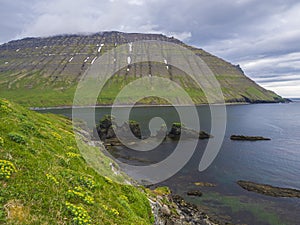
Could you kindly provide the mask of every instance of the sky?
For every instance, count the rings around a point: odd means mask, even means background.
[[[206,50],[234,64],[239,64],[248,76],[264,87],[274,91],[284,97],[300,97],[300,2],[296,0],[168,0],[20,0],[16,1],[6,0],[0,0],[0,44],[16,39],[28,37],[52,36],[58,34],[81,33],[89,33],[113,30],[127,32],[162,33],[169,36],[173,36],[189,44]]]

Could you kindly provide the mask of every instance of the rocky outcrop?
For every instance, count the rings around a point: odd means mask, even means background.
[[[300,190],[293,189],[287,188],[275,187],[270,185],[264,184],[254,183],[256,182],[244,181],[240,180],[236,183],[244,189],[249,191],[254,192],[265,195],[275,197],[291,197],[300,198]]]
[[[206,214],[195,205],[187,202],[184,199],[178,195],[169,195],[165,196],[159,196],[155,199],[149,199],[151,205],[155,220],[154,224],[157,225],[215,225],[220,223],[216,222],[212,222],[208,215]]]
[[[257,141],[270,140],[272,139],[260,136],[251,136],[237,135],[233,135],[229,138],[232,140],[243,141]]]
[[[115,122],[113,117],[109,115],[105,115],[103,119],[101,119],[99,124],[96,129],[97,134],[98,134],[100,139],[103,141],[107,139],[111,139],[116,137],[113,127],[114,126],[116,126]]]
[[[178,140],[180,137],[181,136],[184,138],[192,138],[207,139],[212,137],[211,135],[203,131],[198,132],[191,129],[187,128],[183,125],[180,123],[173,123],[170,131],[167,136],[172,139],[174,139]]]
[[[103,141],[105,145],[110,145],[115,146],[122,145],[122,144],[118,139],[116,135],[115,130],[124,138],[126,138],[129,142],[131,138],[133,137],[128,134],[133,134],[136,138],[140,139],[142,138],[141,131],[139,124],[135,121],[131,121],[127,122],[120,126],[117,126],[116,121],[115,123],[115,118],[109,115],[105,115],[100,121],[99,125],[97,125],[97,126],[93,136],[98,135],[101,140]]]
[[[127,122],[120,126],[117,126],[115,120],[116,119],[109,115],[107,115],[102,118],[94,131],[94,136],[98,136],[103,141],[105,145],[116,146],[122,145],[123,144],[119,141],[115,132],[117,130],[118,134],[122,135],[128,142],[132,142],[132,133],[137,139],[142,139],[142,136],[140,126],[138,122],[131,120]],[[203,131],[198,132],[181,125],[180,123],[173,123],[170,132],[167,132],[167,128],[163,127],[157,131],[157,136],[164,136],[170,138],[174,140],[179,140],[180,137],[184,138],[188,138],[207,139],[212,137],[211,135]]]

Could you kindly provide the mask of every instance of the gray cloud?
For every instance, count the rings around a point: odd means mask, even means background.
[[[234,0],[230,1],[216,0],[212,1],[196,0],[176,0],[172,1],[166,0],[97,0],[46,0],[42,1],[32,0],[8,1],[0,0],[1,5],[0,14],[0,42],[5,42],[12,39],[30,36],[48,36],[57,34],[87,32],[96,32],[106,30],[118,30],[128,32],[147,32],[162,33],[174,36],[191,44],[205,49],[236,64],[240,64],[247,74],[265,87],[270,88],[285,96],[300,96],[300,86],[298,86],[300,79],[299,57],[300,49],[300,23],[298,17],[300,10],[299,0]]]

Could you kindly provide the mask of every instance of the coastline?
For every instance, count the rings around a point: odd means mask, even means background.
[[[218,103],[210,104],[200,104],[190,105],[186,104],[180,105],[169,105],[165,104],[161,105],[153,104],[155,105],[144,104],[134,105],[134,107],[138,108],[157,107],[192,107],[197,106],[195,107],[201,106],[205,106],[210,105],[215,106],[219,106],[226,105],[224,106],[233,105],[242,105],[261,104],[280,104],[275,102],[273,103],[251,103],[241,102],[237,102],[235,103],[228,103],[222,104]],[[104,104],[106,105],[98,105],[94,106],[90,105],[82,106],[67,106],[69,105],[63,106],[43,107],[29,107],[30,110],[40,111],[45,110],[53,110],[58,109],[56,110],[63,109],[70,109],[74,108],[78,109],[89,108],[111,108],[112,106],[113,105],[108,105]],[[128,108],[132,106],[130,105],[114,105],[114,107],[119,108]]]
[[[192,104],[194,105],[186,104],[177,104],[173,105],[169,104],[135,104],[134,107],[138,108],[157,107],[194,107],[211,105],[212,106],[220,106],[225,105],[223,106],[236,105],[244,105],[265,104],[286,104],[290,103],[297,102],[297,100],[288,99],[284,102],[277,101],[271,102],[267,101],[255,102],[232,102],[216,103],[212,103]],[[44,107],[29,107],[30,110],[36,110],[34,111],[45,110],[66,109],[77,108],[75,109],[86,108],[110,108],[114,105],[111,104],[99,104],[95,105],[81,105],[77,106],[69,105],[54,106]],[[132,106],[133,105],[127,104],[118,104],[120,105],[115,105],[113,106],[117,108],[127,108]]]
[[[140,184],[132,177],[128,175],[124,169],[117,163],[116,167],[112,167],[111,169],[113,173],[120,173],[125,174],[128,179],[126,180],[127,184],[132,185],[137,187],[144,187],[139,189],[146,194],[151,207],[155,225],[176,224],[182,224],[191,225],[195,224],[204,225],[211,225],[226,224],[226,221],[222,221],[222,219],[215,216],[211,217],[207,212],[200,207],[190,202],[184,200],[183,196],[179,195],[173,194],[169,187],[165,186],[158,186],[154,189],[152,189],[146,185]],[[86,142],[89,146],[97,146],[101,152],[105,154],[105,151],[110,151],[105,146],[102,141],[94,140]],[[89,136],[90,134],[84,130],[82,130],[77,134],[84,136]]]

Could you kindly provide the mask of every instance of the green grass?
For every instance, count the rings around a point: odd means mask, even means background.
[[[71,80],[71,78],[65,75],[60,75],[60,80],[52,80],[48,77],[44,77],[38,72],[33,72],[26,76],[6,73],[0,73],[0,96],[16,102],[24,106],[35,107],[68,106],[72,106],[74,96],[77,86],[77,80]],[[231,102],[237,100],[241,101],[246,97],[250,99],[272,101],[276,98],[281,99],[276,94],[265,90],[256,85],[245,78],[240,76],[218,75],[216,77],[220,83],[225,100]],[[106,83],[97,100],[97,104],[102,105],[109,105],[113,103],[116,97],[123,88],[136,79],[134,76],[120,76],[117,74]],[[208,103],[205,93],[190,79],[184,75],[175,77],[176,81],[186,92],[195,104],[203,104]],[[156,97],[168,87],[155,90],[154,97],[145,98],[139,101],[140,104],[170,104],[166,100]],[[119,104],[126,104],[131,101],[137,93],[134,89],[128,95],[121,98]],[[170,98],[176,104],[180,95],[180,91],[174,89],[168,93]],[[145,95],[145,90],[149,91],[146,87],[138,92],[140,93],[142,90]],[[94,93],[85,93],[89,96],[93,96]],[[189,103],[187,102],[180,102],[184,104]],[[215,90],[210,90],[213,94]]]
[[[42,115],[28,110],[18,105],[0,98],[0,166],[6,165],[3,171],[11,174],[0,177],[0,224],[8,224],[12,225],[21,224],[153,224],[153,218],[150,206],[145,193],[139,188],[114,182],[106,176],[112,174],[109,164],[111,160],[106,157],[96,148],[87,145],[82,141],[80,145],[85,149],[87,155],[90,152],[98,154],[96,171],[90,166],[94,161],[88,162],[83,158],[78,149],[72,131],[72,124],[68,119],[50,114]],[[120,180],[127,178],[122,175],[113,175]]]

